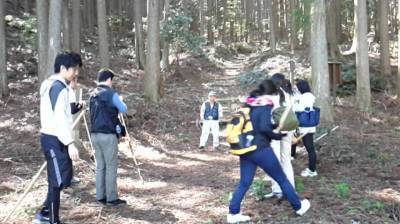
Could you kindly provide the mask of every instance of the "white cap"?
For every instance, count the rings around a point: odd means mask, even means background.
[[[215,91],[210,91],[208,95],[209,96],[216,96],[217,95]]]

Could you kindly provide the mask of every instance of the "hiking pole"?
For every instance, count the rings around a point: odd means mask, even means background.
[[[330,130],[317,138],[317,139],[314,140],[314,142],[317,142],[321,139],[337,129],[338,128],[340,127],[338,126],[336,126]]]
[[[91,138],[91,136],[89,130],[88,124],[86,118],[86,117],[84,114],[83,118],[85,126],[86,131],[88,136],[88,138],[92,152],[91,150],[91,153],[94,159],[95,164],[97,164],[96,158],[95,157],[92,153],[95,151],[93,145]]]
[[[297,144],[304,136],[308,134],[308,132],[301,134],[300,136],[296,138],[295,136],[292,140],[292,144]]]
[[[42,171],[43,171],[47,164],[46,165],[46,161],[45,163],[43,163],[38,172],[35,174],[27,188],[25,190],[23,194],[19,199],[17,203],[12,210],[5,218],[2,222],[5,223],[9,218],[15,211],[19,206],[20,205],[27,194],[39,177]]]
[[[128,140],[129,147],[134,161],[136,168],[137,166],[137,171],[142,184],[144,184],[144,181],[140,171],[139,165],[136,159],[136,157],[133,149],[132,142],[132,141],[129,134],[125,121],[124,116],[121,114],[119,114],[121,120],[123,125],[124,125],[126,132],[126,136]]]
[[[320,140],[324,137],[328,135],[334,131],[339,128],[339,126],[335,126],[335,127],[323,134],[316,139],[315,138],[314,143],[318,142]],[[305,147],[304,145],[300,150],[304,149]]]
[[[19,199],[17,203],[9,214],[4,218],[3,223],[6,222],[20,205],[27,194],[33,186],[46,166],[47,164],[47,162],[45,161],[37,172],[33,177],[29,185],[25,189],[23,194]],[[79,121],[84,113],[84,111],[82,111],[74,122],[72,126],[72,130],[79,122]]]

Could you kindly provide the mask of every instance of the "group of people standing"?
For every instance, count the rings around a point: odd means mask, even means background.
[[[254,133],[254,142],[258,149],[240,156],[240,181],[236,188],[229,206],[229,212],[227,216],[227,223],[236,223],[250,220],[249,216],[240,214],[240,205],[243,198],[252,183],[257,167],[261,167],[273,181],[271,193],[265,197],[283,197],[287,199],[296,213],[302,216],[310,207],[310,202],[306,199],[301,200],[295,191],[294,174],[290,156],[295,156],[295,151],[292,142],[294,131],[284,132],[275,132],[276,127],[280,124],[274,123],[271,115],[273,110],[278,107],[291,105],[295,111],[301,111],[307,108],[312,108],[315,100],[306,81],[300,79],[292,89],[291,83],[281,74],[275,74],[269,79],[264,80],[249,96],[245,101],[245,106],[250,107],[250,118]],[[79,160],[79,153],[75,145],[73,135],[73,115],[85,108],[85,104],[75,100],[74,90],[82,63],[80,55],[73,52],[61,52],[56,56],[54,64],[54,73],[40,85],[40,109],[41,131],[40,140],[44,156],[47,162],[48,190],[45,202],[39,212],[35,215],[34,224],[42,224],[46,223],[59,224],[60,193],[62,189],[70,186],[73,174],[73,160]],[[96,167],[96,201],[107,206],[114,206],[128,203],[118,197],[117,184],[118,150],[118,139],[123,128],[119,119],[119,113],[127,113],[127,108],[122,99],[112,87],[115,74],[111,69],[101,69],[97,75],[97,87],[91,92],[89,109],[91,125],[90,132],[95,151]],[[208,94],[209,99],[201,105],[200,117],[203,122],[203,128],[199,148],[204,148],[210,131],[213,136],[213,149],[219,149],[219,120],[223,117],[222,106],[216,100],[216,93],[212,91]],[[316,127],[301,127],[297,130],[304,135],[303,142],[308,152],[309,158],[309,167],[302,172],[302,176],[316,176],[316,156],[313,143],[313,135]]]
[[[40,85],[40,118],[41,122],[40,139],[42,151],[47,162],[48,192],[45,201],[33,220],[33,224],[60,224],[59,210],[60,206],[60,194],[61,190],[70,186],[73,175],[73,161],[79,160],[79,154],[73,138],[73,115],[86,107],[83,102],[76,101],[74,91],[82,63],[81,55],[73,52],[62,52],[56,55],[54,66],[54,73]],[[121,133],[121,123],[118,118],[118,113],[127,113],[127,108],[116,91],[111,88],[115,76],[114,72],[108,69],[98,71],[97,78],[97,86],[91,94],[90,103],[91,137],[95,151],[96,169],[96,200],[100,203],[109,206],[114,206],[127,203],[119,198],[117,193],[118,139]]]
[[[295,181],[292,163],[292,159],[296,158],[297,136],[302,136],[303,143],[308,153],[309,162],[309,166],[301,172],[301,176],[306,177],[312,177],[317,176],[316,165],[316,155],[314,147],[313,136],[317,127],[298,127],[297,130],[289,131],[276,131],[279,124],[275,123],[272,118],[272,112],[279,107],[291,107],[293,111],[298,112],[313,109],[315,101],[315,97],[311,92],[310,86],[306,80],[297,80],[294,86],[287,80],[283,74],[277,73],[266,79],[259,84],[258,88],[254,90],[250,93],[249,97],[245,99],[244,106],[250,108],[250,120],[252,124],[254,135],[254,143],[258,148],[254,151],[249,152],[240,156],[240,180],[233,194],[229,207],[229,211],[227,218],[227,223],[234,223],[250,221],[250,217],[240,213],[240,205],[243,198],[253,181],[257,167],[261,167],[272,181],[271,193],[265,195],[265,198],[284,198],[288,200],[296,214],[301,215],[305,214],[309,209],[311,205],[307,199],[300,200],[295,190]],[[213,135],[213,147],[215,150],[218,146],[219,126],[218,120],[222,117],[222,107],[216,100],[216,93],[212,91],[208,95],[209,100],[203,103],[200,112],[200,117],[203,122],[203,126],[201,135],[199,148],[201,149],[205,146],[210,130]]]

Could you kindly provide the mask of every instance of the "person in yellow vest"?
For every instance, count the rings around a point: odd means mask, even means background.
[[[213,149],[217,151],[219,144],[219,120],[223,117],[223,113],[221,104],[217,102],[217,95],[215,91],[210,91],[208,95],[208,100],[202,104],[200,112],[200,118],[203,122],[202,131],[200,139],[199,149],[204,149],[211,130],[213,137]]]

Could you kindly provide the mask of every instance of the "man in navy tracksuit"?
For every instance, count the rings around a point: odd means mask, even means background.
[[[127,113],[127,108],[116,91],[112,89],[114,74],[111,70],[100,70],[98,74],[98,85],[91,95],[90,100],[91,134],[93,145],[95,149],[96,167],[96,200],[100,203],[109,206],[115,206],[127,203],[118,197],[117,182],[118,154],[118,136],[121,136],[122,126],[118,118],[118,113]]]
[[[44,223],[59,224],[60,191],[64,188],[70,186],[72,177],[72,160],[79,160],[79,153],[74,144],[72,133],[72,128],[73,120],[71,112],[68,83],[77,77],[82,63],[80,55],[73,52],[62,52],[57,55],[54,64],[54,70],[55,74],[51,76],[41,84],[40,91],[40,110],[41,130],[40,141],[45,158],[47,162],[48,190],[46,200],[41,210],[36,215],[33,223]]]

